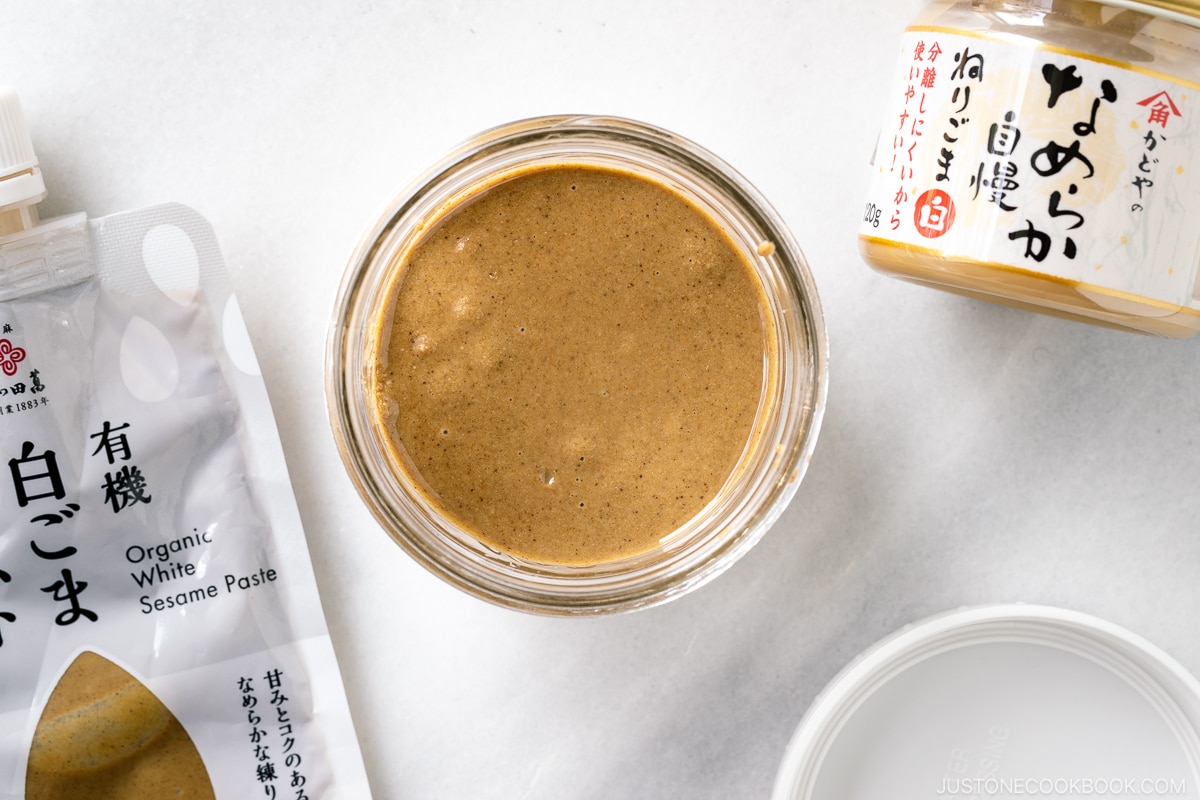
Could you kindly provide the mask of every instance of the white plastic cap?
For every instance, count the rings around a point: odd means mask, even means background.
[[[45,196],[46,190],[18,96],[13,88],[0,85],[0,208],[21,203],[37,202]]]

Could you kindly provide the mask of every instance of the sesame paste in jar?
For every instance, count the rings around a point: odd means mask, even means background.
[[[380,423],[409,477],[441,512],[488,546],[526,559],[551,564],[595,564],[645,552],[695,516],[719,493],[754,434],[756,415],[773,362],[764,292],[747,258],[713,219],[681,194],[655,181],[613,168],[556,163],[525,168],[475,192],[443,215],[400,258],[389,306],[380,321],[372,391]]]

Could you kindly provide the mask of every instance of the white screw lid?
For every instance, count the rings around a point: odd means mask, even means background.
[[[0,86],[0,208],[16,204],[40,201],[47,193],[17,93],[12,87]]]

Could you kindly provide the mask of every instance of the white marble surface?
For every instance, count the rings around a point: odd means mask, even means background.
[[[1102,330],[970,301],[879,277],[859,259],[854,239],[880,110],[901,29],[923,4],[919,0],[683,2],[283,2],[9,1],[0,28],[0,80],[19,88],[52,195],[48,211],[102,214],[170,199],[190,204],[212,220],[223,246],[275,408],[372,784],[377,798],[737,798],[767,796],[789,735],[816,693],[862,648],[909,621],[965,604],[1017,600],[1062,605],[1127,625],[1200,673],[1200,341],[1169,342]],[[788,221],[808,256],[824,301],[832,352],[828,409],[812,467],[790,508],[757,548],[718,580],[678,602],[632,615],[590,620],[545,619],[500,609],[459,593],[421,570],[382,534],[345,477],[329,433],[323,397],[323,346],[337,283],[359,232],[390,195],[441,153],[481,129],[516,118],[560,111],[617,114],[657,123],[713,149],[756,184]]]

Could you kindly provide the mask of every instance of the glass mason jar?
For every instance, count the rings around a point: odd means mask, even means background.
[[[331,422],[339,450],[356,488],[388,534],[419,563],[450,583],[478,597],[508,607],[545,614],[580,615],[637,609],[675,598],[714,577],[755,544],[793,496],[813,451],[826,397],[826,343],[823,318],[814,283],[800,251],[783,222],[753,187],[717,157],[688,141],[648,125],[617,118],[562,116],[521,121],[484,132],[453,151],[390,203],[366,233],[351,258],[340,291],[327,348],[326,385]],[[404,275],[405,258],[429,230],[490,188],[533,167],[568,165],[626,171],[684,196],[724,231],[740,251],[761,289],[765,333],[763,379],[755,422],[735,469],[703,510],[646,552],[588,564],[542,563],[489,545],[444,510],[388,432],[385,413],[374,391],[393,296]]]
[[[872,165],[872,180],[859,231],[861,253],[871,266],[895,277],[999,303],[1116,328],[1180,338],[1200,332],[1200,146],[1200,1],[1127,2],[1123,0],[965,0],[932,2],[906,31]]]

